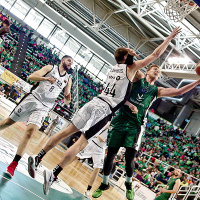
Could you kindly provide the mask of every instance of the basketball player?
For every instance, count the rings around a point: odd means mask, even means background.
[[[93,184],[95,181],[101,168],[103,168],[103,166],[105,155],[105,151],[107,147],[107,142],[108,128],[110,124],[109,122],[108,124],[103,132],[101,133],[96,137],[81,151],[77,154],[77,158],[78,157],[81,159],[88,158],[92,157],[94,165],[93,164],[94,169],[91,175],[87,189],[85,193],[85,196],[89,198],[89,194]]]
[[[38,164],[46,153],[55,146],[63,139],[78,131],[80,129],[83,133],[76,143],[71,146],[64,154],[61,160],[56,167],[52,170],[44,170],[44,181],[43,192],[47,195],[52,184],[56,179],[58,175],[66,165],[70,164],[73,160],[79,151],[83,149],[94,136],[98,135],[101,130],[104,129],[108,121],[110,121],[114,112],[118,110],[127,100],[131,90],[131,83],[137,71],[142,68],[146,66],[158,58],[165,50],[172,39],[179,33],[181,29],[179,27],[174,29],[170,35],[160,46],[155,49],[153,53],[142,60],[135,61],[133,64],[129,65],[125,64],[125,63],[129,53],[132,57],[136,55],[134,51],[123,47],[119,48],[115,51],[115,59],[117,63],[110,71],[108,74],[105,88],[103,92],[97,97],[83,106],[76,114],[72,120],[72,123],[65,129],[54,135],[36,157],[31,157],[33,162],[29,162],[29,167],[33,173]]]
[[[134,158],[136,154],[139,149],[144,129],[144,119],[150,106],[156,98],[167,96],[167,97],[180,95],[185,93],[192,89],[200,83],[200,79],[179,89],[171,88],[156,87],[154,84],[156,80],[157,80],[161,73],[159,66],[155,65],[152,65],[147,69],[146,76],[139,70],[136,75],[134,79],[131,93],[128,101],[124,106],[120,108],[119,113],[116,117],[114,117],[109,128],[108,135],[108,151],[106,160],[104,166],[104,170],[103,181],[98,189],[91,195],[95,198],[98,198],[102,194],[104,190],[109,189],[109,183],[108,185],[109,176],[111,172],[114,158],[118,151],[120,147],[126,147],[125,157],[126,163],[125,167],[126,171],[126,196],[128,200],[132,200],[134,197],[132,186],[132,177],[134,169]],[[130,103],[138,107],[138,114],[132,114],[128,106],[126,106]]]
[[[177,193],[179,189],[181,181],[180,180],[181,171],[182,170],[178,169],[174,171],[174,175],[170,178],[167,184],[164,188],[159,188],[160,192],[156,194],[158,195],[160,195],[155,198],[155,200],[166,200],[171,199],[170,196],[175,193]]]
[[[55,65],[54,66],[48,65],[30,75],[29,78],[32,81],[38,82],[35,88],[32,89],[31,93],[30,93],[24,97],[11,113],[8,118],[0,122],[0,131],[12,125],[18,121],[26,121],[29,119],[25,133],[22,139],[19,144],[17,152],[13,160],[9,166],[8,166],[6,174],[11,177],[12,177],[17,166],[19,161],[25,152],[26,148],[28,145],[32,136],[38,129],[42,124],[49,111],[52,107],[56,99],[60,93],[65,87],[64,95],[66,104],[70,103],[71,97],[70,90],[72,81],[67,72],[71,67],[73,61],[71,57],[66,55],[61,60],[59,67]]]

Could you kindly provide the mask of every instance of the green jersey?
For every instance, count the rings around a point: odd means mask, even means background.
[[[135,105],[138,109],[138,113],[137,114],[133,114],[129,107],[126,105],[122,106],[119,111],[118,115],[113,118],[111,122],[111,124],[109,128],[107,140],[109,148],[110,147],[126,147],[135,148],[137,151],[139,148],[141,143],[141,139],[144,131],[143,120],[146,115],[147,111],[154,99],[156,99],[158,91],[157,87],[153,85],[151,85],[146,81],[146,77],[134,83],[133,84],[130,96],[128,101]]]
[[[146,77],[145,77],[136,82],[134,82],[132,88],[130,96],[128,101],[134,105],[138,108],[138,112],[137,114],[133,114],[129,107],[125,105],[122,107],[121,108],[119,112],[127,117],[129,121],[139,125],[143,124],[144,117],[145,117],[149,108],[153,102],[157,97],[158,89],[155,85],[151,85],[146,81]]]
[[[166,190],[173,190],[176,180],[180,178],[170,178],[170,179],[167,184]],[[162,193],[162,194],[158,196],[155,200],[168,200],[169,196],[170,198],[171,193]]]

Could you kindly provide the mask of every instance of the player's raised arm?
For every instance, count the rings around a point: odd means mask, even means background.
[[[44,75],[51,71],[53,66],[51,65],[47,65],[45,66],[41,69],[33,73],[29,76],[29,80],[37,82],[42,81],[48,81],[52,84],[57,80],[52,77],[44,77]]]
[[[67,85],[65,88],[64,95],[64,102],[67,106],[71,101],[71,95],[70,91],[71,91],[72,80],[70,77]]]
[[[189,91],[195,87],[199,84],[200,84],[200,79],[198,79],[198,80],[185,86],[178,89],[174,88],[168,88],[158,87],[158,97],[168,97],[181,95]]]
[[[178,28],[175,28],[172,32],[166,39],[163,43],[154,50],[152,54],[141,60],[136,61],[129,67],[133,67],[135,69],[133,70],[138,70],[148,65],[154,61],[162,55],[171,41],[175,36],[181,32],[181,28],[180,27],[176,27]]]

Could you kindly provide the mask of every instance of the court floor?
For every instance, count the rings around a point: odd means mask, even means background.
[[[55,148],[50,151],[44,158],[42,162],[42,167],[38,169],[36,179],[32,179],[28,174],[27,169],[27,159],[29,155],[37,154],[42,148],[49,138],[43,133],[38,131],[32,138],[28,148],[24,156],[20,161],[14,176],[11,180],[4,173],[8,165],[12,160],[16,152],[19,142],[22,138],[26,128],[26,124],[22,122],[18,122],[10,127],[0,131],[0,200],[23,200],[27,199],[32,200],[42,199],[49,200],[57,199],[62,200],[62,199],[69,200],[86,200],[87,198],[83,196],[88,184],[92,171],[87,167],[78,161],[76,160],[74,161],[61,172],[59,176],[59,181],[54,183],[52,186],[52,188],[47,196],[43,194],[43,190],[42,186],[43,182],[43,178],[42,174],[44,169],[53,169],[61,158],[65,150],[59,145]],[[122,200],[126,199],[123,193],[117,188],[112,187],[107,191],[105,191],[103,195],[97,199],[102,200]],[[0,121],[4,119],[11,113],[0,105]],[[91,190],[91,194],[98,187],[102,180],[99,176]],[[90,198],[93,199],[91,196],[90,194]]]

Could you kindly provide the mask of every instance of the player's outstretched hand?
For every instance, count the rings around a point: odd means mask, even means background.
[[[181,31],[182,28],[180,27],[176,27],[171,33],[169,37],[171,37],[173,40],[174,36],[175,38],[177,34],[178,35]]]
[[[54,84],[56,80],[57,79],[55,79],[52,77],[47,77],[47,81],[48,81],[52,84]]]
[[[128,53],[129,55],[139,57],[139,55],[137,55],[135,51],[133,49],[127,48],[128,49]]]

